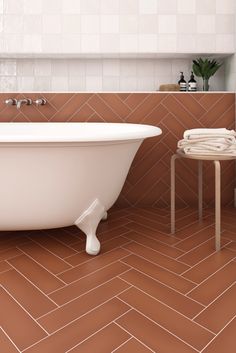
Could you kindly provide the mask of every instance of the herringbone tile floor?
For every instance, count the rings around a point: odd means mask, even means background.
[[[109,219],[99,225],[98,234],[102,244],[101,254],[96,257],[90,257],[83,251],[85,243],[83,234],[76,227],[46,231],[0,233],[0,353],[24,352],[29,353],[146,353],[150,352],[165,353],[231,353],[235,352],[236,312],[236,209],[223,209],[223,219],[222,250],[216,254],[214,250],[214,219],[212,210],[206,210],[203,224],[198,224],[196,210],[186,208],[177,211],[177,224],[178,230],[175,236],[169,236],[169,212],[163,209],[149,209],[129,208],[110,212]]]

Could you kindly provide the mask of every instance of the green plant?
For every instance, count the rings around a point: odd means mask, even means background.
[[[203,81],[203,90],[207,90],[209,89],[209,85],[208,82],[211,76],[212,77],[222,65],[223,64],[218,62],[214,59],[211,60],[207,58],[206,59],[198,58],[200,59],[193,60],[193,64],[192,68],[195,75],[199,77],[202,77]]]

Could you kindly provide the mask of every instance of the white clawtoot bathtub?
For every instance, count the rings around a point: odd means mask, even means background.
[[[136,152],[144,139],[161,134],[161,130],[154,126],[135,124],[96,123],[0,123],[0,230],[23,230],[46,229],[76,225],[87,235],[86,248],[87,253],[95,255],[100,251],[100,244],[96,236],[96,231],[98,223],[107,216],[107,211],[114,203],[119,195]]]

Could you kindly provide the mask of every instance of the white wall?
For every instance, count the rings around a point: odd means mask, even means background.
[[[16,60],[11,59],[7,60],[0,60],[0,83],[1,91],[87,91],[153,91],[158,90],[160,84],[171,83],[177,83],[179,78],[179,72],[184,71],[186,79],[188,82],[192,64],[191,59],[95,59],[18,59]],[[224,67],[210,80],[211,90],[224,90]],[[201,80],[199,80],[199,90],[202,88]]]
[[[158,89],[161,83],[177,83],[180,71],[184,71],[187,81],[191,70],[191,60],[200,53],[234,53],[236,48],[235,29],[235,0],[0,0],[0,59],[0,91],[89,91],[93,90],[106,91],[150,91]],[[236,75],[236,60],[234,65],[227,59],[226,64],[226,89],[235,89]],[[223,67],[210,82],[212,90],[225,90],[224,73]],[[179,53],[189,53],[189,59],[169,59]],[[155,59],[157,53],[167,53],[167,59]],[[137,59],[147,54],[154,55],[149,59]],[[84,58],[89,56],[98,54],[98,59]],[[134,55],[133,59],[124,58],[130,53]],[[107,59],[109,55],[113,55],[114,59]]]
[[[55,53],[59,54],[100,53],[140,53],[197,52],[201,53],[228,52],[234,52],[235,47],[234,34],[234,14],[235,0],[0,0],[0,53],[15,53],[22,54],[27,53],[46,54]]]

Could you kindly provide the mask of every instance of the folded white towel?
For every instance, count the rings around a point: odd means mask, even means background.
[[[212,128],[214,129],[206,128],[198,128],[194,129],[186,130],[183,135],[184,139],[191,139],[208,138],[206,137],[210,138],[215,137],[213,138],[224,137],[236,136],[236,132],[233,130],[229,130],[225,128]]]
[[[220,138],[218,139],[202,139],[197,141],[195,140],[187,140],[183,139],[178,142],[178,148],[199,148],[211,151],[223,151],[229,149],[229,147],[235,145],[235,149],[236,147],[236,140],[233,136],[234,142],[229,139]]]
[[[219,155],[226,156],[236,156],[236,148],[231,149],[231,148],[226,149],[228,150],[220,151],[216,151],[206,150],[205,148],[201,148],[200,146],[195,147],[191,146],[192,147],[187,146],[189,147],[184,147],[183,150],[185,154],[200,155],[212,155],[221,156]]]

